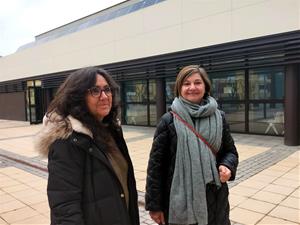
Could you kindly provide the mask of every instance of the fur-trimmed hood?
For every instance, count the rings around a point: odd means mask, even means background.
[[[34,142],[35,148],[35,149],[41,156],[46,157],[48,156],[49,148],[50,146],[55,140],[60,139],[67,139],[72,133],[74,131],[85,134],[91,137],[93,137],[93,136],[90,130],[86,127],[78,120],[71,116],[69,116],[63,120],[60,118],[62,117],[55,113],[51,113],[49,117],[45,115],[43,119],[43,124],[42,128],[38,134],[37,135]]]

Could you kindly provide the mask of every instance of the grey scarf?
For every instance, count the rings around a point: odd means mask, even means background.
[[[170,196],[169,217],[169,223],[174,224],[194,224],[203,225],[208,223],[206,195],[206,184],[214,182],[217,186],[221,186],[215,158],[208,146],[195,136],[190,129],[174,116],[174,123],[177,135],[177,149],[175,167],[171,188]],[[211,144],[217,150],[220,148],[222,136],[222,118],[220,112],[217,108],[217,103],[214,98],[209,97],[202,101],[200,105],[191,103],[180,97],[175,99],[171,105],[171,109],[187,122]]]

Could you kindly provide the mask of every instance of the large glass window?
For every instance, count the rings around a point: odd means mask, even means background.
[[[144,81],[132,81],[126,82],[125,87],[126,101],[127,103],[134,102],[143,102],[147,100],[147,84],[146,80]]]
[[[255,69],[249,70],[249,98],[254,100],[263,99],[283,99],[284,95],[284,75],[283,68],[268,68],[264,69]]]
[[[253,69],[249,70],[249,101],[250,99],[249,108],[249,133],[256,133],[276,135],[283,135],[284,131],[284,107],[283,103],[284,93],[284,67],[274,67],[272,68],[267,68]]]
[[[152,80],[148,80],[130,81],[124,83],[124,96],[125,100],[124,119],[126,124],[131,125],[146,125],[144,126],[152,125],[156,125],[156,82],[153,78]]]
[[[131,125],[148,125],[147,116],[147,105],[141,104],[127,104],[126,109],[125,120],[126,124]]]
[[[245,94],[245,78],[244,71],[226,71],[228,72],[212,73],[211,72],[210,77],[212,84],[212,95],[218,100],[243,100],[245,97],[244,92]]]
[[[245,132],[261,134],[276,135],[284,135],[284,67],[271,67],[269,68],[263,68],[218,72],[208,72],[212,83],[211,95],[217,99],[219,106],[225,113],[226,119],[230,126],[231,131],[236,132]],[[123,99],[125,103],[124,112],[124,119],[127,124],[142,125],[147,125],[156,126],[156,102],[157,92],[155,79],[148,80],[130,81],[124,83],[124,94]],[[166,111],[170,106],[174,98],[175,77],[165,78]]]
[[[232,131],[239,132],[244,132],[245,130],[245,105],[243,104],[220,104],[220,108],[225,112],[225,117],[227,122],[230,126],[230,130]]]
[[[249,132],[254,133],[268,134],[279,135],[283,135],[284,131],[284,113],[283,104],[281,103],[254,103],[249,105]]]

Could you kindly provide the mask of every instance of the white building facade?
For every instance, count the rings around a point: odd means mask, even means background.
[[[207,70],[213,85],[213,96],[217,98],[221,108],[225,111],[232,131],[236,132],[284,136],[287,145],[300,145],[300,105],[299,101],[300,73],[300,0],[143,0],[145,1],[129,0],[37,36],[35,42],[23,46],[16,53],[0,58],[0,104],[6,106],[0,108],[0,119],[11,119],[28,120],[34,123],[40,121],[57,88],[70,72],[82,67],[91,66],[103,67],[111,72],[120,85],[122,93],[122,123],[127,124],[149,126],[155,126],[159,118],[167,109],[173,98],[173,88],[176,75],[182,66],[193,64],[199,64]]]

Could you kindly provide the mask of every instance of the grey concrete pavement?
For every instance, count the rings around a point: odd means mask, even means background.
[[[300,179],[300,147],[283,146],[283,137],[237,134],[233,134],[240,156],[240,164],[235,182],[229,182],[230,191],[231,219],[233,225],[264,224],[300,224]],[[33,148],[33,139],[42,125],[30,125],[26,122],[0,120],[0,224],[49,224],[49,208],[46,195],[47,173],[47,160],[40,158]],[[134,166],[139,194],[141,224],[154,224],[143,207],[147,163],[153,135],[154,128],[144,127],[123,126],[125,136]]]

